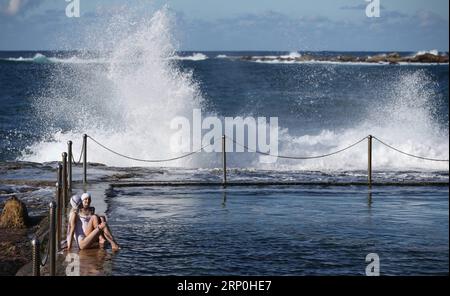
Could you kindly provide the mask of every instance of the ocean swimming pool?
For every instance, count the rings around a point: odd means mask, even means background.
[[[181,187],[123,188],[105,191],[105,210],[114,234],[123,248],[120,252],[106,257],[104,266],[97,261],[97,267],[107,269],[107,274],[118,275],[350,275],[364,275],[367,264],[365,258],[370,253],[378,253],[380,260],[380,275],[429,275],[448,274],[448,187],[377,187],[370,190],[362,186],[346,187],[292,187],[251,188],[190,188]]]

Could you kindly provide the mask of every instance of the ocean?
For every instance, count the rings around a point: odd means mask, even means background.
[[[181,154],[170,150],[171,120],[178,116],[192,118],[193,110],[200,109],[204,117],[278,117],[278,155],[314,157],[342,149],[371,134],[401,151],[421,157],[449,160],[449,64],[381,64],[326,62],[249,61],[241,58],[247,56],[283,57],[310,54],[333,57],[340,55],[373,56],[390,52],[232,52],[176,51],[164,34],[159,35],[151,28],[116,41],[107,51],[0,51],[0,201],[14,194],[29,200],[48,201],[53,195],[53,188],[44,184],[56,181],[55,169],[68,140],[73,141],[75,162],[79,159],[84,132],[115,152],[139,159],[168,159]],[[88,141],[88,161],[94,163],[88,170],[89,190],[93,192],[95,205],[105,212],[123,250],[108,257],[97,268],[114,275],[313,275],[364,275],[366,254],[377,253],[380,257],[382,275],[448,274],[448,186],[399,187],[331,186],[304,186],[213,188],[193,187],[153,187],[113,188],[108,185],[118,181],[176,180],[221,181],[222,153],[203,152],[175,161],[156,163],[141,162],[116,155]],[[367,178],[367,143],[363,142],[339,154],[317,159],[280,159],[272,163],[262,163],[258,154],[249,151],[227,153],[228,179],[239,181],[365,182]],[[373,148],[373,179],[377,182],[448,182],[448,162],[427,161],[401,154],[375,141]],[[75,166],[74,181],[81,181],[81,167]],[[417,52],[401,52],[401,56],[414,56]],[[78,182],[74,189],[83,191]],[[22,180],[38,182],[30,185]]]

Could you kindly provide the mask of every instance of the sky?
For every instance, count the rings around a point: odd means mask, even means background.
[[[449,43],[449,0],[370,0],[380,2],[380,17],[369,17],[365,14],[369,0],[175,0],[167,1],[155,0],[0,0],[0,50],[33,50],[86,49],[90,46],[84,41],[84,26],[91,27],[106,21],[112,17],[120,17],[120,11],[129,9],[142,16],[151,15],[152,11],[167,6],[174,18],[174,35],[179,45],[179,50],[208,50],[212,51],[233,50],[274,50],[285,51],[304,50],[371,51],[415,51],[436,49],[440,51],[448,51]],[[80,1],[80,18],[67,18],[65,11],[69,1]]]

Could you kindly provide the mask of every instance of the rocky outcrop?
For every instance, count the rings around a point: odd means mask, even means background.
[[[387,54],[381,54],[373,56],[355,56],[349,55],[327,56],[315,56],[310,54],[306,54],[299,56],[244,56],[240,59],[246,61],[271,62],[307,62],[311,61],[332,62],[339,62],[346,63],[350,62],[357,63],[357,62],[372,63],[397,64],[402,63],[449,63],[449,59],[448,55],[437,55],[430,53],[419,54],[414,56],[401,56],[398,52],[394,52]]]
[[[12,197],[6,201],[0,218],[0,227],[7,228],[26,228],[29,224],[30,220],[28,214],[27,208],[26,208],[25,204],[16,197]]]
[[[417,55],[410,60],[411,62],[420,63],[447,63],[450,61],[449,60],[448,56],[440,55],[436,55],[429,53],[424,53],[426,54],[418,55]]]
[[[29,262],[31,257],[31,248],[27,234],[27,229],[14,229],[0,228],[0,276],[10,276],[15,274],[21,267]]]
[[[395,53],[391,53],[386,56],[388,60],[389,59],[400,59],[401,57],[399,53],[393,52]]]
[[[344,55],[346,56],[338,56],[337,59],[338,61],[343,62],[357,62],[356,57],[348,55]]]

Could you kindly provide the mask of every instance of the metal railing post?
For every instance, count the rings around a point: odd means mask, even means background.
[[[55,202],[52,201],[49,206],[50,210],[50,216],[49,214],[50,220],[50,239],[49,244],[50,268],[50,276],[54,276],[56,273],[56,224],[56,215],[55,210],[57,206]]]
[[[222,148],[223,172],[223,185],[225,186],[227,182],[227,176],[226,159],[226,138],[224,134],[222,137]]]
[[[62,191],[63,201],[61,205],[62,205],[62,211],[64,211],[65,207],[66,202],[67,204],[68,198],[68,181],[67,176],[68,178],[67,169],[68,169],[67,164],[67,153],[63,151],[62,156],[63,169],[62,178]]]
[[[372,141],[373,137],[374,136],[370,135],[368,137],[368,186],[371,187],[372,187]]]
[[[58,167],[58,172],[56,186],[56,196],[57,210],[56,208],[57,216],[57,221],[56,226],[57,236],[56,234],[57,240],[57,247],[58,251],[61,248],[60,243],[62,236],[62,224],[63,208],[64,210],[63,203],[64,205],[63,198],[63,190],[62,186],[63,180],[62,182],[63,176],[63,166],[59,162]]]
[[[72,189],[72,161],[73,157],[72,148],[72,141],[68,141],[68,178],[68,191],[70,194],[68,195],[71,195]]]
[[[87,183],[87,134],[84,134],[83,137],[83,184],[86,185]]]
[[[32,270],[33,276],[40,276],[40,266],[41,262],[40,255],[40,243],[38,238],[36,237],[31,241],[32,247]]]
[[[58,182],[56,184],[56,198],[57,202],[56,213],[56,244],[57,250],[61,250],[61,244],[60,244],[62,236],[62,228],[63,230],[62,223],[62,214],[63,216],[61,204],[62,202],[62,198],[60,186]]]

